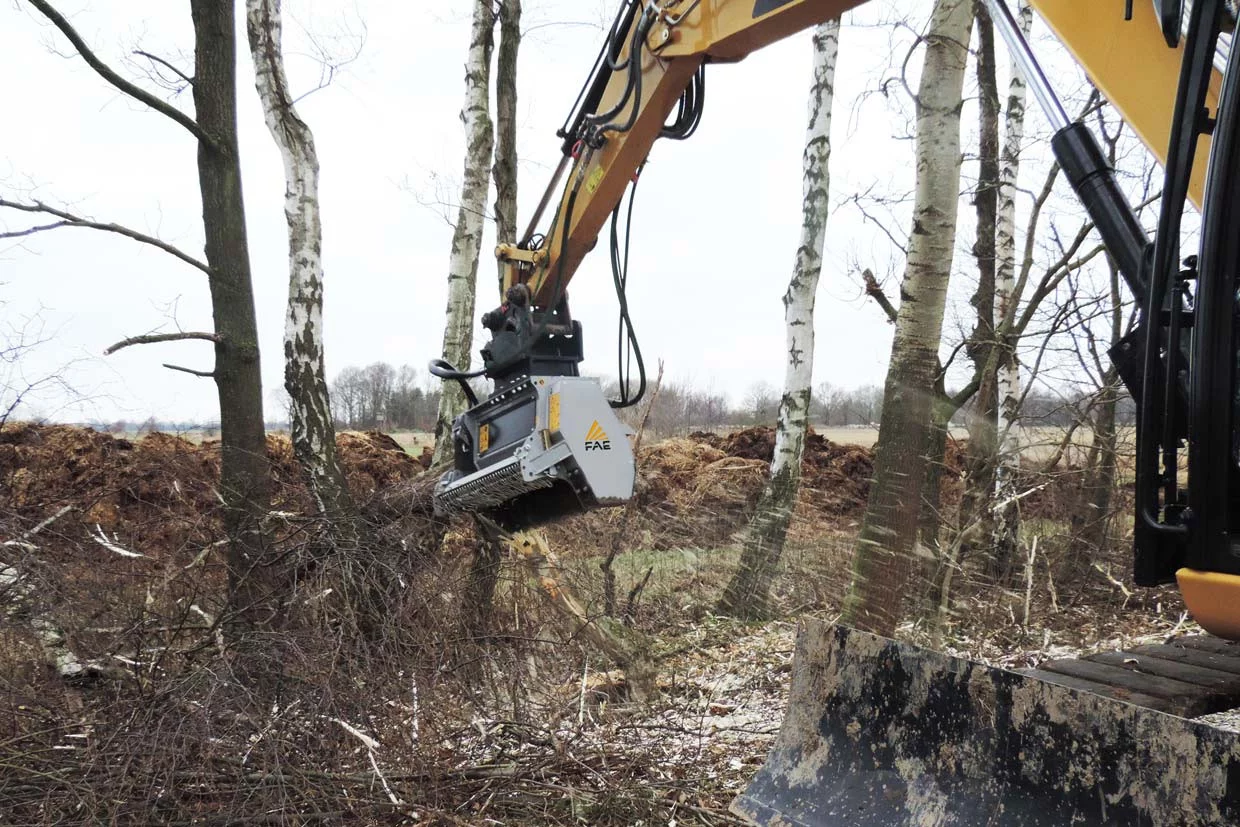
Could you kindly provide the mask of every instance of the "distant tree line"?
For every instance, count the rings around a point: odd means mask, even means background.
[[[330,383],[330,394],[333,416],[338,426],[351,429],[413,430],[428,431],[433,430],[441,396],[441,381],[428,377],[429,381],[421,384],[418,371],[409,364],[396,368],[385,362],[376,362],[364,367],[349,366],[340,371]]]

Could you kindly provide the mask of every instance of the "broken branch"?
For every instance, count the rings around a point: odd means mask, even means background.
[[[162,366],[168,369],[186,373],[202,378],[209,378],[214,379],[216,374],[212,371],[201,371],[189,368],[168,363],[163,363]]]
[[[873,298],[886,315],[889,322],[895,323],[898,314],[897,310],[886,296],[871,270],[867,268],[862,273],[866,294]]]
[[[177,333],[140,335],[128,338],[116,343],[105,349],[104,355],[110,355],[124,348],[135,345],[184,340],[204,340],[218,343],[222,340],[217,334],[204,332],[179,332]]]

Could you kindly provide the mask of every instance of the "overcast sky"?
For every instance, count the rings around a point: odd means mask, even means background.
[[[328,372],[381,360],[423,368],[441,345],[452,215],[463,163],[463,63],[468,40],[468,3],[355,1],[352,5],[286,2],[290,71],[295,89],[311,90],[321,74],[306,32],[340,55],[364,40],[359,57],[298,106],[316,136],[322,168]],[[782,297],[791,273],[800,223],[801,164],[811,57],[807,32],[730,65],[708,66],[705,118],[693,140],[657,143],[638,191],[630,272],[630,308],[649,365],[664,358],[670,378],[724,390],[737,402],[756,381],[780,386],[784,359]],[[164,361],[209,370],[210,345],[199,342],[135,347],[105,358],[102,349],[121,338],[150,331],[210,330],[210,309],[204,275],[160,252],[90,230],[68,229],[0,243],[0,298],[8,325],[38,315],[47,342],[26,357],[21,372],[30,379],[59,368],[86,400],[73,403],[59,391],[43,394],[26,412],[58,419],[215,419],[217,407],[212,383],[159,367]],[[202,246],[194,141],[184,129],[118,94],[72,54],[71,46],[22,0],[9,0],[0,11],[0,188],[154,234],[200,257]],[[891,278],[899,273],[898,250],[846,200],[856,193],[910,191],[912,146],[905,112],[874,89],[896,69],[915,33],[891,24],[890,4],[876,3],[846,26],[841,37],[831,164],[833,205],[817,310],[816,380],[846,386],[882,382],[892,329],[861,292],[859,265]],[[519,68],[520,222],[524,226],[558,156],[557,129],[589,70],[614,0],[528,0]],[[279,414],[271,391],[281,383],[281,335],[287,276],[282,167],[262,118],[239,20],[239,105],[245,193],[269,417]],[[130,76],[140,77],[135,48],[192,67],[188,3],[151,0],[62,0],[61,9],[99,54]],[[602,244],[577,273],[570,290],[574,314],[586,326],[586,371],[613,375],[616,302]],[[480,268],[479,314],[494,305],[493,228],[489,227]],[[26,227],[20,216],[0,212],[0,228]],[[192,112],[188,93],[174,102]]]

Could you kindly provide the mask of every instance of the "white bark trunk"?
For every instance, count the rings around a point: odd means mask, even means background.
[[[834,19],[818,26],[813,39],[813,80],[809,98],[809,117],[803,161],[803,219],[794,272],[785,295],[786,353],[784,390],[778,413],[774,451],[769,478],[760,499],[756,516],[748,529],[741,564],[726,591],[720,606],[730,613],[753,617],[767,613],[770,587],[782,550],[798,492],[805,439],[808,430],[813,371],[814,336],[813,317],[828,218],[830,134],[840,23]]]
[[[460,206],[454,232],[448,271],[449,290],[442,353],[445,360],[463,371],[470,365],[476,294],[476,282],[489,186],[494,137],[489,109],[490,66],[493,47],[494,12],[490,0],[474,0],[473,24],[466,66],[466,97],[461,116],[468,137]],[[466,399],[456,382],[446,382],[443,388],[436,427],[435,463],[449,462],[452,457],[451,428],[453,419],[466,409]]]
[[[1015,316],[1020,297],[1014,293],[1016,278],[1016,248],[1015,195],[1023,141],[1027,84],[1016,63],[1012,61],[1002,150],[996,226],[996,276],[995,293],[996,317],[1001,331],[1008,331]],[[1002,505],[996,511],[994,544],[998,556],[1006,552],[1009,559],[1017,537],[1019,516],[1015,500],[1016,480],[1020,467],[1019,407],[1021,388],[1019,366],[1011,344],[1003,344],[997,368],[998,426],[998,456],[995,502]],[[1032,11],[1027,0],[1021,0],[1019,11],[1021,29],[1028,35],[1032,22]]]
[[[336,454],[335,436],[324,365],[322,307],[323,303],[322,234],[318,187],[319,165],[312,131],[296,112],[284,67],[282,51],[282,17],[280,0],[246,0],[248,38],[255,67],[256,86],[268,128],[281,154],[286,182],[285,210],[289,245],[289,290],[284,333],[285,386],[290,398],[292,440],[296,456],[308,474],[311,489],[321,514],[334,518],[340,517],[347,501],[344,476]]]
[[[938,369],[938,354],[947,289],[954,256],[961,167],[960,123],[963,85],[973,13],[972,0],[937,0],[931,20],[917,101],[916,188],[912,230],[887,379],[872,486],[854,560],[852,585],[844,606],[843,621],[889,637],[895,632],[911,570],[925,480],[926,454]]]

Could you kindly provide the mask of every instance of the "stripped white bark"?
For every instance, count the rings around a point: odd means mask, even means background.
[[[1016,188],[1023,141],[1027,83],[1014,60],[1010,68],[1010,78],[1001,161],[996,224],[996,262],[995,309],[1000,331],[1009,331],[1021,297],[1015,294],[1016,274],[1016,240],[1015,207]],[[1018,361],[1010,341],[1002,341],[997,368],[998,451],[995,484],[995,503],[1007,505],[996,509],[994,546],[999,559],[1011,559],[1019,527],[1019,513],[1014,496],[1020,467],[1019,414],[1021,384]],[[1032,26],[1032,10],[1027,0],[1021,0],[1019,11],[1020,26],[1027,36]],[[1010,332],[1001,339],[1011,340]]]
[[[809,118],[803,160],[803,191],[802,226],[793,275],[784,298],[786,333],[785,383],[777,420],[775,446],[768,481],[762,493],[755,517],[748,530],[741,563],[724,593],[720,608],[732,614],[757,617],[768,612],[769,590],[783,547],[800,483],[802,458],[808,426],[812,384],[814,341],[813,314],[822,261],[829,202],[830,131],[840,27],[838,19],[820,24],[813,37],[813,79],[809,99]]]
[[[43,651],[45,660],[56,672],[59,677],[67,681],[84,681],[96,676],[119,677],[123,672],[95,661],[84,661],[70,648],[66,634],[39,602],[37,587],[15,566],[0,562],[0,597],[3,601],[3,615],[8,623],[23,623],[34,635]]]
[[[490,67],[494,36],[494,12],[491,0],[474,0],[473,21],[466,67],[466,96],[461,118],[465,126],[467,144],[460,206],[454,231],[448,270],[448,295],[442,353],[444,359],[460,369],[468,369],[472,347],[477,275],[489,186],[494,137],[489,110]],[[466,409],[466,400],[457,383],[449,382],[444,385],[437,418],[434,463],[448,462],[452,457],[451,428],[453,419]]]
[[[333,518],[342,517],[347,497],[343,473],[338,460],[324,364],[322,307],[323,303],[322,232],[318,189],[319,165],[312,131],[297,113],[283,64],[281,0],[246,0],[248,39],[255,67],[256,85],[267,126],[282,156],[286,185],[285,209],[289,244],[289,291],[284,330],[285,386],[290,398],[292,439],[295,455],[309,476],[310,486],[320,513]]]
[[[939,369],[938,355],[946,297],[955,249],[961,166],[960,123],[964,80],[973,10],[972,0],[937,0],[932,14],[917,99],[916,164],[917,179],[910,241],[884,396],[872,487],[854,558],[852,587],[843,607],[842,622],[890,637],[895,632],[913,562],[925,479],[926,451]]]

